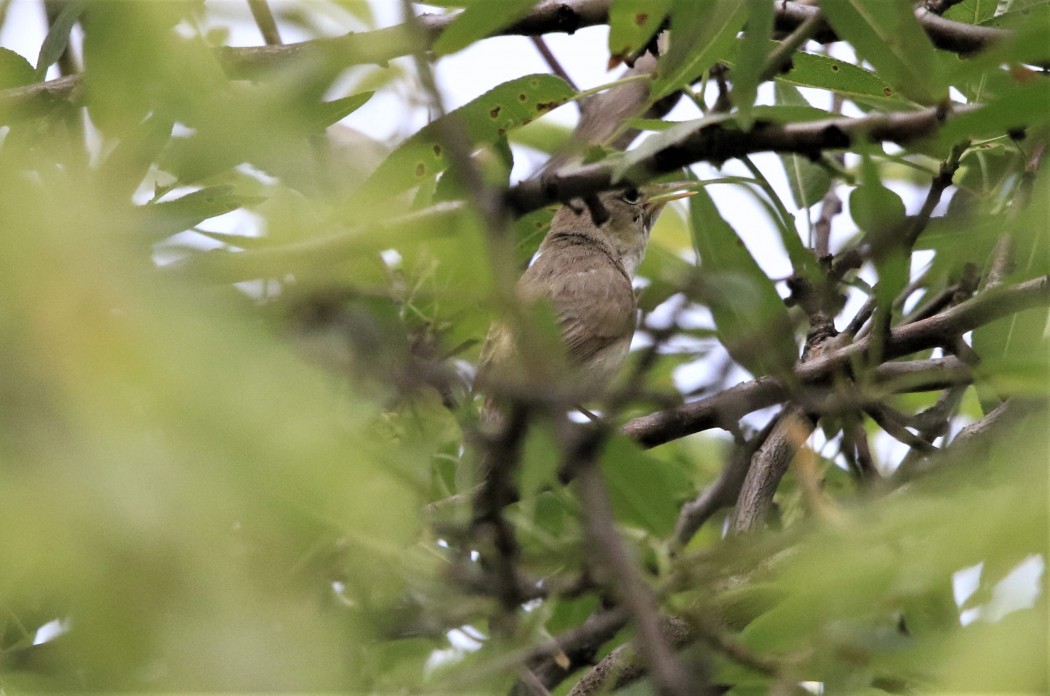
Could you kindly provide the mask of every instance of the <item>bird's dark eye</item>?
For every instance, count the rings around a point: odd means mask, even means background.
[[[632,187],[625,190],[622,195],[623,200],[629,204],[634,205],[638,204],[641,200],[641,192],[637,189]]]

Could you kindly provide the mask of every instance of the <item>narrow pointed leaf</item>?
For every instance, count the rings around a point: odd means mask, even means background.
[[[813,205],[823,197],[831,185],[831,178],[826,169],[816,164],[807,158],[796,154],[787,154],[780,156],[789,184],[789,189],[796,209],[807,208]],[[811,109],[808,102],[798,89],[790,85],[778,83],[775,87],[775,97],[778,104],[784,108]]]
[[[51,26],[45,39],[40,48],[36,69],[36,77],[41,80],[45,77],[48,67],[57,62],[68,46],[69,37],[73,27],[83,12],[86,6],[86,0],[72,0],[66,3]]]
[[[774,5],[766,0],[747,0],[748,15],[746,29],[736,64],[732,70],[732,104],[740,111],[743,128],[750,128],[752,107],[755,101],[760,78],[769,54],[770,38],[773,29],[774,15]]]
[[[662,97],[695,80],[723,56],[731,45],[747,17],[747,5],[736,0],[676,0],[671,10],[671,22],[672,34],[670,51],[661,58],[652,92],[654,98]]]
[[[468,6],[442,33],[433,46],[434,51],[438,56],[454,53],[465,48],[476,41],[486,37],[502,28],[509,26],[522,17],[535,5],[535,0],[500,0],[496,2],[488,1],[476,2]]]

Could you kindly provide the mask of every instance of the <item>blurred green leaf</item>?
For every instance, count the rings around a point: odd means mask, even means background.
[[[306,127],[312,130],[321,131],[351,114],[370,100],[375,92],[369,91],[326,102],[322,102],[315,108],[310,110],[316,112],[310,115],[313,123]]]
[[[549,154],[553,154],[563,147],[571,136],[571,129],[563,125],[544,120],[537,120],[524,125],[509,134],[509,138],[512,143],[525,146]]]
[[[206,102],[228,82],[214,53],[198,38],[186,38],[175,31],[175,26],[186,18],[194,5],[180,2],[146,3],[97,2],[87,4],[81,20],[85,33],[83,51],[85,67],[84,88],[89,96],[88,107],[93,123],[105,133],[118,135],[143,120],[148,114],[190,124]]]
[[[36,79],[35,71],[32,66],[23,56],[7,48],[0,47],[0,89],[7,89],[32,84]]]
[[[631,168],[648,159],[662,150],[681,143],[703,128],[732,120],[733,116],[727,113],[719,113],[684,122],[678,122],[668,128],[649,136],[637,146],[626,152],[625,156],[613,166],[612,179],[614,183],[619,181],[628,173]]]
[[[890,231],[898,228],[905,218],[905,205],[898,194],[882,185],[876,177],[854,188],[849,197],[849,212],[859,228],[877,237],[883,236]]]
[[[1012,3],[1009,10],[993,16],[984,18],[981,22],[982,25],[1008,29],[1021,29],[1026,25],[1030,26],[1034,25],[1045,27],[1050,26],[1050,4],[1042,0],[1037,0],[1033,2],[1021,3]]]
[[[677,518],[677,502],[688,490],[685,480],[677,472],[655,460],[641,450],[636,443],[622,437],[615,437],[607,445],[602,455],[601,468],[617,520],[622,523],[638,527],[658,537],[663,537],[670,533]]]
[[[1034,128],[1050,122],[1050,112],[1045,108],[1050,102],[1050,83],[1044,80],[1037,80],[1026,84],[1018,85],[1015,89],[990,101],[976,109],[953,117],[941,130],[938,135],[939,142],[954,143],[970,138],[993,136],[1005,134],[1013,129]]]
[[[733,86],[731,96],[733,104],[740,114],[742,128],[746,130],[751,127],[751,110],[756,98],[759,81],[769,55],[768,47],[773,29],[774,17],[774,5],[764,0],[746,0],[748,16],[745,33],[736,62],[732,69]]]
[[[436,55],[443,56],[460,51],[476,41],[512,24],[525,15],[535,4],[535,0],[500,0],[500,2],[471,2],[442,33],[435,42],[432,49]]]
[[[575,93],[563,80],[555,76],[538,74],[522,77],[500,85],[467,104],[447,114],[446,118],[462,130],[467,139],[474,145],[492,144],[512,130],[519,127],[569,100]],[[346,207],[352,209],[364,203],[387,198],[422,182],[447,168],[449,163],[440,135],[441,125],[430,123],[400,145],[359,189],[351,195]]]
[[[766,121],[774,123],[782,123],[803,122],[827,119],[837,117],[832,112],[802,103],[795,105],[782,104],[770,105],[757,105],[752,108],[752,115],[756,121]],[[781,87],[788,87],[786,84]]]
[[[141,230],[153,241],[157,241],[192,227],[203,221],[244,207],[262,202],[262,198],[237,195],[231,185],[207,188],[192,192],[174,200],[149,204],[142,209],[146,214],[146,219]]]
[[[51,26],[40,48],[35,72],[37,80],[43,80],[49,67],[58,61],[68,45],[70,33],[86,7],[86,0],[66,0]]]
[[[651,91],[653,99],[658,99],[692,82],[721,58],[731,45],[747,18],[747,4],[734,0],[674,0],[670,11],[672,39],[669,51],[661,57]]]
[[[700,259],[704,282],[703,292],[713,315],[720,339],[732,357],[754,375],[782,374],[793,366],[798,357],[798,349],[794,341],[789,315],[772,282],[761,269],[735,232],[721,216],[706,189],[701,188],[689,201],[694,243]]]

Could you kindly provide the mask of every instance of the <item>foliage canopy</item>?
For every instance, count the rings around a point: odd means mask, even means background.
[[[1050,185],[1045,154],[1050,131],[1050,3],[1035,1],[575,0],[571,2],[439,2],[449,10],[379,29],[367,2],[281,3],[276,19],[264,0],[246,2],[268,46],[229,47],[233,2],[71,2],[0,4],[5,30],[24,12],[46,12],[49,30],[35,61],[0,47],[0,285],[3,289],[0,449],[0,690],[323,690],[516,693],[803,693],[801,683],[822,683],[826,693],[1046,691],[1047,438]],[[641,271],[639,346],[592,424],[569,420],[552,384],[534,385],[524,420],[492,437],[478,436],[469,376],[490,320],[514,313],[509,288],[542,239],[553,205],[652,180],[687,182],[698,194],[662,218]],[[632,66],[627,78],[585,93],[558,74],[523,74],[445,114],[427,62],[509,34],[568,33],[608,24],[608,54],[587,58]],[[435,118],[395,144],[375,141],[339,122],[382,99],[403,108],[424,103]],[[479,512],[478,452],[501,456],[514,500]],[[547,162],[543,173],[512,183],[511,167],[529,159]],[[546,115],[580,109],[575,130]],[[749,230],[729,202],[749,200]]]

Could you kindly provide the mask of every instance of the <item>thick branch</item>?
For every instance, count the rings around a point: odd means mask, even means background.
[[[622,608],[608,610],[598,610],[591,614],[581,625],[554,638],[552,642],[539,647],[525,664],[547,689],[552,689],[559,684],[571,673],[582,666],[592,663],[600,647],[611,639],[627,624],[628,615]],[[524,685],[516,684],[511,692],[512,696],[522,696],[526,691]]]
[[[915,11],[916,18],[935,46],[941,49],[962,54],[972,54],[985,49],[993,44],[1007,39],[1012,33],[1005,30],[962,23],[945,19],[924,8]],[[813,15],[819,13],[819,8],[794,2],[776,2],[775,28],[782,33],[792,31]],[[830,43],[840,40],[826,25],[813,37],[822,43]]]
[[[749,131],[726,128],[719,124],[704,125],[680,142],[639,160],[620,177],[619,181],[641,184],[658,176],[700,161],[721,162],[759,152],[793,153],[814,156],[828,150],[846,150],[865,142],[891,142],[903,144],[931,136],[955,114],[966,113],[981,107],[962,106],[949,115],[936,107],[909,112],[879,113],[859,118],[840,118],[785,125],[758,123]],[[610,188],[613,184],[614,163],[602,162],[576,168],[570,172],[556,172],[514,185],[507,193],[507,201],[511,208],[523,214],[557,201],[565,202]]]

